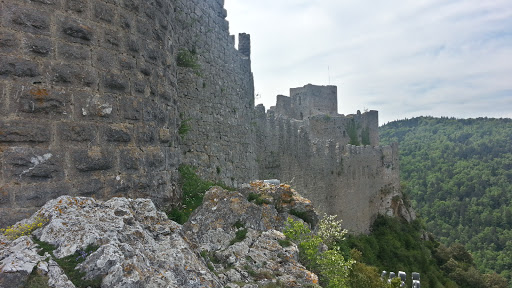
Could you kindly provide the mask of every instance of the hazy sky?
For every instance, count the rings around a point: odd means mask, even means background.
[[[413,0],[409,1],[387,0],[363,0],[355,1],[333,0],[225,0],[231,34],[238,35],[241,31],[251,34],[252,53],[251,57],[258,103],[263,103],[267,108],[275,104],[275,95],[280,94],[289,95],[289,88],[302,86],[309,83],[319,85],[338,85],[338,113],[352,114],[359,110],[379,110],[381,124],[394,120],[425,115],[465,118],[472,117],[512,117],[512,0],[466,0],[462,1],[440,0]]]

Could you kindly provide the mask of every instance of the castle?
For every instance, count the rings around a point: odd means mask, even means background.
[[[44,0],[4,0],[0,4],[0,225],[5,226],[28,216],[47,201],[62,195],[93,196],[102,200],[117,196],[150,198],[163,209],[178,203],[181,197],[178,168],[181,164],[195,166],[200,176],[236,186],[255,179],[277,178],[290,183],[313,201],[322,212],[340,215],[347,227],[355,232],[368,232],[370,223],[378,213],[411,217],[399,197],[398,151],[396,146],[378,147],[377,111],[345,116],[337,114],[336,86],[307,86],[290,90],[290,97],[278,96],[276,106],[266,111],[262,105],[254,107],[254,88],[250,54],[250,35],[240,33],[238,49],[234,48],[234,36],[230,35],[223,0]]]

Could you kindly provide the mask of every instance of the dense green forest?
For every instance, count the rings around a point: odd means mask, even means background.
[[[411,119],[395,121],[380,127],[380,137],[382,145],[397,141],[400,145],[401,178],[405,188],[405,193],[409,196],[414,208],[425,221],[427,230],[431,232],[445,245],[462,244],[470,251],[478,268],[485,273],[495,271],[510,281],[512,274],[512,119],[490,119],[486,118],[466,119],[419,117]]]

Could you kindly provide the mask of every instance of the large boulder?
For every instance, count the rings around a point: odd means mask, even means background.
[[[318,219],[309,201],[301,197],[286,185],[275,186],[261,182],[257,182],[238,191],[228,191],[215,186],[206,193],[203,204],[197,209],[188,222],[182,226],[168,219],[164,213],[157,210],[151,200],[116,198],[106,201],[99,201],[91,198],[63,196],[48,202],[31,217],[18,223],[16,227],[30,225],[44,219],[43,224],[29,235],[24,235],[13,240],[0,234],[0,288],[23,287],[31,275],[40,275],[50,287],[76,287],[57,262],[72,255],[83,260],[75,268],[85,273],[84,279],[100,279],[102,287],[261,287],[274,284],[283,287],[315,286],[318,281],[317,276],[304,268],[298,261],[298,251],[296,246],[285,241],[285,236],[280,232],[291,210],[314,225]],[[55,250],[41,253],[43,243],[54,245]],[[91,252],[85,253],[91,245],[97,246]]]

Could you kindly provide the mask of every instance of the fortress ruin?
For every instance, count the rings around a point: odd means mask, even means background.
[[[337,113],[336,86],[307,86],[291,89],[290,97],[278,96],[276,107],[266,111],[262,105],[254,106],[254,88],[250,54],[250,35],[240,33],[238,49],[234,48],[234,36],[230,35],[223,0],[24,0],[5,0],[0,3],[0,226],[4,227],[30,215],[47,201],[62,195],[87,196],[106,199],[117,196],[151,198],[162,210],[180,202],[179,165],[193,165],[201,177],[237,186],[255,179],[277,178],[290,183],[313,201],[321,212],[340,215],[347,228],[355,232],[368,232],[370,223],[378,213],[410,216],[395,196],[399,196],[398,146],[378,147],[377,111],[344,116]]]

